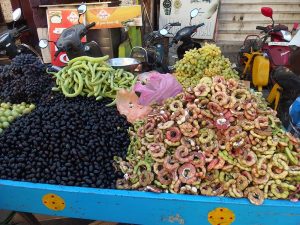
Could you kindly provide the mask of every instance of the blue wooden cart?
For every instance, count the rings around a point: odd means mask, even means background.
[[[134,191],[106,190],[100,189],[62,186],[11,181],[0,180],[0,209],[68,217],[98,220],[139,224],[155,225],[164,224],[211,225],[227,225],[231,224],[244,225],[300,225],[300,203],[294,203],[289,201],[277,200],[266,200],[263,205],[257,206],[250,204],[247,199],[236,199],[221,197],[209,197],[199,196],[149,193]]]

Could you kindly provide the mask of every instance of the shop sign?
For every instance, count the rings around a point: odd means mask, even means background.
[[[164,26],[169,23],[180,22],[182,26],[178,27],[173,27],[170,31],[175,35],[177,31],[186,26],[190,26],[190,13],[193,9],[197,9],[201,12],[192,20],[192,25],[201,24],[199,23],[204,23],[205,25],[199,28],[197,33],[192,37],[198,39],[214,39],[214,35],[215,31],[218,12],[217,9],[212,16],[208,19],[204,19],[201,15],[205,15],[205,14],[216,1],[217,0],[160,0],[160,13],[159,24],[160,30]],[[172,35],[169,36],[172,37]]]
[[[92,6],[89,6],[87,12],[86,18],[88,24],[94,22],[96,23],[96,26],[91,29],[115,28],[119,28],[123,27],[122,22],[129,21],[127,20],[132,20],[132,22],[128,25],[133,26],[142,26],[142,19],[141,6],[139,5],[135,5],[131,6],[111,7]]]
[[[49,39],[51,41],[57,41],[60,35],[63,31],[63,30],[72,26],[76,24],[78,24],[78,16],[77,9],[75,8],[51,8],[47,10],[48,29]],[[52,64],[56,66],[64,66],[69,60],[65,52],[60,53],[56,60],[55,59],[54,55],[57,50],[56,46],[52,43],[49,43],[50,47],[51,61]],[[86,43],[86,37],[85,37],[81,40]],[[85,19],[84,15],[81,19],[83,22]]]

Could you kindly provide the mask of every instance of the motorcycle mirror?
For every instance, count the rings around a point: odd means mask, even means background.
[[[160,32],[160,34],[164,36],[168,34],[168,33],[167,29],[162,29],[158,32]]]
[[[196,7],[195,9],[191,10],[190,15],[191,19],[196,17],[199,13],[199,11]]]
[[[87,6],[85,4],[81,4],[78,8],[77,10],[79,15],[81,15],[85,14],[87,10]]]
[[[290,42],[289,41],[289,46],[296,46],[300,48],[300,29],[294,36]]]
[[[293,28],[292,30],[295,31],[298,29],[299,23],[294,23]]]
[[[268,17],[272,19],[273,19],[272,14],[273,16],[273,12],[272,8],[268,7],[262,7],[261,9],[261,13],[266,17]]]
[[[13,21],[15,21],[15,22],[19,20],[22,14],[22,12],[20,8],[17,8],[17,9],[13,11]]]
[[[41,39],[39,42],[39,47],[43,49],[47,47],[49,43],[49,41],[45,39]]]

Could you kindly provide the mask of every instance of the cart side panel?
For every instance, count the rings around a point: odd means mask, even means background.
[[[228,198],[165,194],[159,194],[131,191],[108,190],[91,188],[69,187],[62,186],[0,180],[0,209],[12,210],[36,213],[49,215],[117,222],[125,222],[129,223],[154,225],[163,224],[175,224],[204,225],[231,224],[230,222],[222,223],[219,221],[232,219],[233,224],[250,225],[272,225],[276,224],[295,225],[300,225],[300,204],[287,201],[275,200],[268,200],[261,206],[256,206],[252,205],[245,199],[234,199]]]

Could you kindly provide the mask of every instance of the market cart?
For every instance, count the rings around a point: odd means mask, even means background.
[[[86,188],[39,184],[1,180],[0,183],[0,191],[1,195],[0,204],[1,209],[20,211],[43,214],[55,216],[61,216],[88,219],[153,225],[160,224],[186,224],[191,225],[202,224],[223,225],[227,224],[258,225],[284,224],[289,225],[299,225],[300,217],[300,203],[296,203],[282,200],[266,200],[264,204],[260,206],[256,206],[249,203],[247,199],[236,199],[220,197],[210,197],[183,195],[149,193],[134,191],[106,190],[102,189]]]

